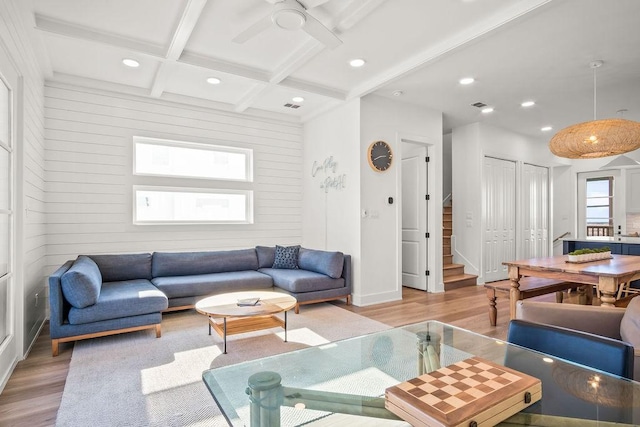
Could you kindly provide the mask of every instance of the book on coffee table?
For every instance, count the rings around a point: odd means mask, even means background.
[[[414,426],[493,426],[515,414],[541,399],[542,392],[540,380],[523,373],[478,357],[472,357],[385,389],[385,408]]]
[[[250,298],[238,299],[237,301],[237,305],[240,306],[254,306],[258,304],[260,300],[259,296],[254,298]]]

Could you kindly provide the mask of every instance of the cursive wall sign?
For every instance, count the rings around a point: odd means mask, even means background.
[[[333,156],[329,156],[321,162],[315,161],[313,162],[311,174],[314,178],[319,174],[325,177],[320,184],[320,188],[323,188],[327,192],[332,189],[335,190],[340,190],[346,187],[346,174],[338,174],[337,171],[338,163],[334,161]]]

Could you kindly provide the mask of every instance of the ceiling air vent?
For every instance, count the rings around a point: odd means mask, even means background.
[[[296,109],[300,108],[300,105],[289,103],[283,105],[288,108]]]
[[[487,106],[488,105],[481,102],[477,102],[472,104],[471,105],[478,108],[483,108]]]

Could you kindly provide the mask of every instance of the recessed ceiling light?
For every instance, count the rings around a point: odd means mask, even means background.
[[[354,59],[349,62],[350,66],[354,67],[355,68],[361,67],[365,64],[365,60],[361,59]]]
[[[482,113],[486,114],[490,113],[494,111],[494,108],[492,107],[486,107],[481,110]]]
[[[553,129],[551,126],[544,126],[546,127],[542,127],[541,130],[541,131],[545,132],[549,131]]]
[[[475,79],[471,77],[466,77],[468,78],[463,78],[459,80],[459,83],[462,85],[468,85],[474,82],[475,80]]]
[[[535,103],[534,101],[524,101],[526,102],[522,102],[521,105],[523,107],[530,107],[536,104]]]
[[[404,93],[404,92],[400,90],[397,90],[392,92],[392,95],[398,97],[402,96]]]
[[[136,60],[128,58],[126,58],[122,60],[122,63],[127,66],[132,68],[136,68],[139,67],[140,63]]]
[[[206,82],[213,85],[216,85],[221,83],[221,80],[218,78],[214,77],[210,77],[206,79]]]
[[[304,102],[305,99],[303,97],[297,96],[292,98],[292,101],[297,102],[299,103]]]

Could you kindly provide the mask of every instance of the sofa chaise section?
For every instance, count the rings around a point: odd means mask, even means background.
[[[271,277],[275,286],[295,297],[298,302],[294,310],[298,314],[300,305],[322,302],[345,298],[347,305],[351,304],[352,277],[351,270],[351,256],[343,253],[300,248],[297,263],[297,268],[291,269],[272,268],[275,255],[275,248],[265,247],[257,247],[256,249],[261,267],[258,271]]]
[[[81,256],[74,261],[68,261],[49,277],[50,305],[50,330],[52,342],[52,352],[55,357],[59,350],[59,343],[154,328],[157,337],[161,337],[161,327],[162,311],[168,307],[167,297],[150,282],[151,274],[151,254],[146,254]]]

